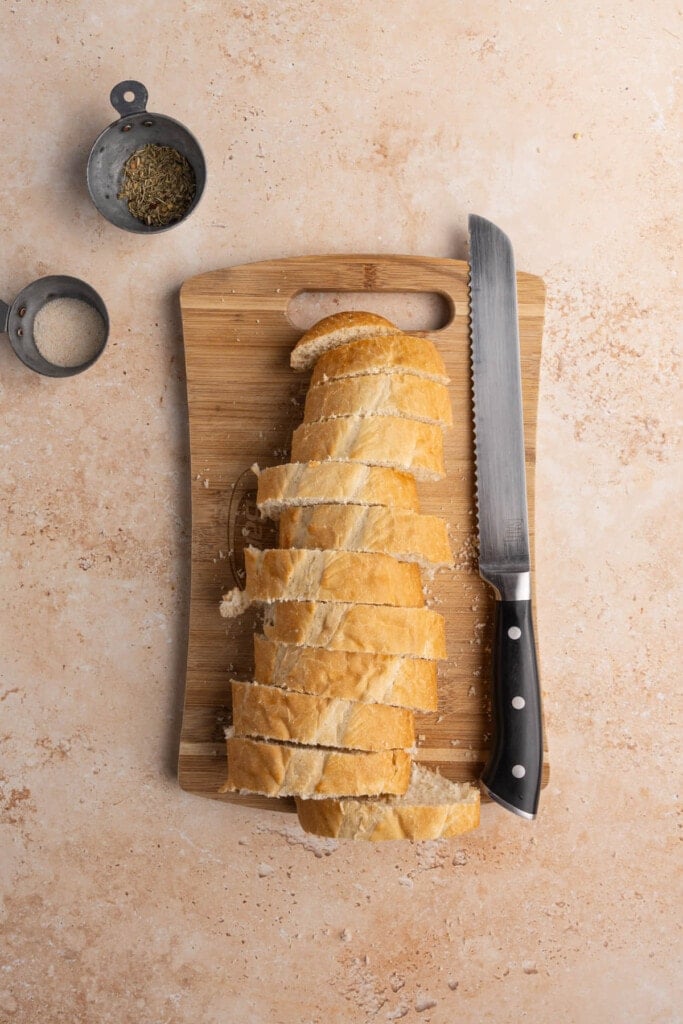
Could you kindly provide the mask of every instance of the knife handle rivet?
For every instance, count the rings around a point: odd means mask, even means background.
[[[524,708],[526,703],[524,698],[520,696],[516,696],[512,698],[511,702],[513,709],[520,710]]]
[[[511,768],[512,774],[515,778],[520,779],[524,777],[526,773],[526,769],[522,765],[516,764]]]
[[[516,626],[511,626],[507,631],[508,637],[513,640],[518,640],[521,636],[521,629]]]

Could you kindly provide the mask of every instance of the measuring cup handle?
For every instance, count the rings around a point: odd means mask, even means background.
[[[0,300],[0,333],[7,333],[9,322],[9,317],[11,306],[6,303],[2,300]]]
[[[121,117],[145,111],[148,97],[148,92],[143,83],[133,80],[127,80],[117,84],[110,93],[110,102]],[[124,98],[126,93],[133,93],[133,99],[128,101]]]

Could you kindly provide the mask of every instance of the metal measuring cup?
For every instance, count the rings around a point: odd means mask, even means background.
[[[201,147],[189,130],[172,118],[146,111],[148,92],[142,83],[129,79],[117,84],[111,91],[110,102],[120,115],[120,119],[114,122],[99,135],[90,152],[87,168],[87,182],[89,193],[98,211],[115,226],[132,232],[149,234],[168,230],[184,221],[196,207],[201,197],[206,181],[206,166]],[[133,153],[147,144],[169,146],[186,158],[193,171],[195,179],[195,195],[189,207],[180,219],[164,226],[146,225],[131,214],[125,199],[118,199],[125,163]],[[125,99],[126,94],[132,94],[132,99]]]
[[[84,281],[70,276],[54,275],[38,279],[24,288],[10,305],[0,300],[0,333],[7,333],[14,352],[27,367],[43,375],[56,378],[72,376],[82,372],[94,364],[106,346],[109,330],[109,318],[104,302],[95,290]],[[96,309],[102,319],[104,327],[103,341],[99,350],[93,357],[81,364],[73,366],[62,366],[49,362],[41,353],[35,343],[33,329],[35,318],[38,312],[46,303],[59,298],[74,298],[85,302]]]

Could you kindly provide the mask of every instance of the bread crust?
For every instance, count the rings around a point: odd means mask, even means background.
[[[418,514],[408,511],[377,506],[335,505],[318,505],[312,508],[292,507],[283,509],[280,519],[279,540],[281,548],[314,548],[386,553],[404,561],[416,562],[426,568],[439,568],[452,566],[453,560],[445,521],[435,516]]]
[[[341,311],[319,321],[308,330],[297,342],[290,356],[290,364],[293,369],[301,370],[310,368],[323,353],[351,341],[366,337],[387,334],[400,333],[399,329],[387,319],[376,314],[362,311]]]
[[[299,821],[304,831],[324,837],[374,841],[401,840],[424,841],[455,837],[478,827],[480,819],[480,803],[466,802],[437,806],[424,805],[400,806],[389,806],[373,801],[323,799],[314,801],[297,798],[296,802]]]
[[[285,600],[314,600],[325,602],[363,603],[403,607],[424,607],[424,597],[418,565],[401,562],[387,554],[344,551],[282,548],[261,550],[249,546],[245,550],[246,592],[249,601],[266,603]]]
[[[261,683],[279,686],[287,690],[356,701],[394,705],[425,711],[435,711],[437,707],[437,666],[434,660],[376,654],[364,651],[329,651],[323,648],[303,647],[272,641],[257,633],[254,637],[255,680]]]
[[[355,462],[388,467],[410,472],[419,480],[438,480],[445,475],[443,433],[437,425],[391,416],[375,416],[359,417],[353,416],[321,421],[310,424],[302,424],[294,430],[292,440],[292,461],[325,460]]]
[[[302,646],[323,647],[329,650],[362,651],[398,655],[407,655],[428,659],[443,659],[446,655],[444,618],[438,613],[428,608],[396,608],[363,604],[329,604],[302,601],[298,602],[279,602],[269,605],[264,623],[264,633],[269,639]]]
[[[402,372],[409,373],[445,384],[449,383],[443,360],[436,347],[429,339],[401,333],[362,338],[320,355],[315,365],[311,378],[311,388],[330,380],[365,374]]]
[[[337,698],[332,699],[285,690],[277,687],[233,680],[232,685],[233,724],[236,735],[258,737],[309,745],[366,751],[373,751],[411,748],[415,742],[414,716],[410,710],[378,704],[359,703]]]
[[[404,793],[409,784],[411,764],[410,756],[403,750],[364,752],[352,752],[316,747],[297,746],[236,736],[227,736],[228,777],[220,793],[233,792],[256,793],[273,797],[288,796],[323,797],[327,796],[397,794]]]
[[[365,375],[336,379],[309,389],[304,410],[304,422],[308,423],[330,418],[357,414],[390,415],[415,419],[444,426],[452,425],[452,411],[448,389],[444,384],[418,377],[413,374],[401,374],[376,373]]]
[[[256,503],[264,513],[276,518],[281,508],[288,505],[303,506],[321,503],[351,503],[388,506],[416,510],[419,506],[415,480],[411,474],[389,468],[350,463],[310,461],[270,467],[259,471]]]

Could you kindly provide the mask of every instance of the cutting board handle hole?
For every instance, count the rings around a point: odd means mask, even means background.
[[[292,297],[286,309],[286,314],[293,326],[303,332],[322,319],[335,313],[354,310],[371,312],[384,317],[406,332],[434,332],[443,329],[452,321],[454,313],[449,299],[441,293],[426,291],[394,292],[390,291],[302,291]]]

